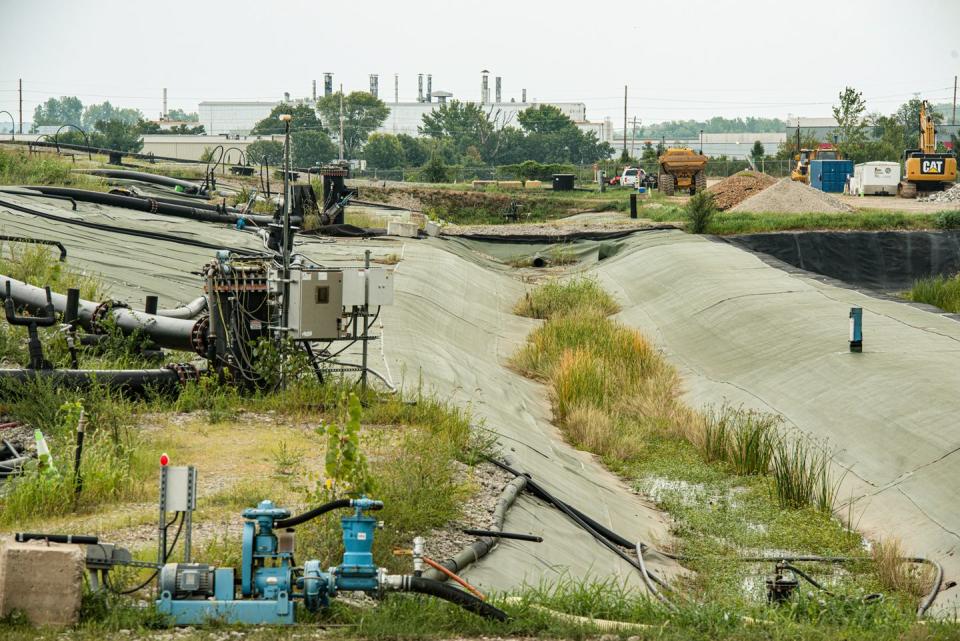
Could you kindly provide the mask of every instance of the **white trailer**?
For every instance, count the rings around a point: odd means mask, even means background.
[[[896,196],[901,174],[901,168],[899,162],[879,161],[874,161],[855,165],[854,173],[849,182],[849,193],[856,195],[883,195]]]

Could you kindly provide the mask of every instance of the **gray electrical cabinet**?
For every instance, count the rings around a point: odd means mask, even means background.
[[[369,304],[371,308],[382,306],[394,305],[393,270],[381,268],[371,268],[367,270],[362,268],[344,268],[343,273],[343,307],[360,307],[364,305],[366,290],[365,278],[369,277]]]
[[[343,273],[339,270],[313,269],[292,269],[291,274],[288,324],[289,328],[288,336],[294,340],[318,340],[339,338],[343,306]]]

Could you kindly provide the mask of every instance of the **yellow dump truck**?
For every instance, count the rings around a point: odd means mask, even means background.
[[[676,189],[688,189],[691,195],[706,189],[706,175],[705,171],[708,160],[706,156],[699,154],[688,148],[668,148],[659,158],[659,190],[665,195],[673,195]]]
[[[935,127],[932,117],[928,114],[929,106],[927,101],[923,101],[919,112],[920,130],[919,137],[920,149],[907,149],[904,154],[904,167],[903,178],[898,188],[898,195],[905,198],[915,198],[919,192],[939,191],[951,186],[957,180],[957,159],[953,153],[936,153]]]

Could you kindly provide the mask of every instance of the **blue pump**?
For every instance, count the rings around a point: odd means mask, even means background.
[[[362,497],[348,502],[354,513],[341,519],[344,549],[342,563],[324,571],[319,560],[307,560],[301,570],[293,567],[293,545],[282,545],[275,532],[280,522],[291,516],[289,510],[277,507],[269,500],[261,501],[257,507],[244,510],[240,576],[240,599],[236,599],[234,569],[216,568],[202,564],[166,564],[160,572],[160,598],[157,602],[158,610],[172,618],[177,625],[200,624],[214,619],[228,623],[265,624],[294,624],[294,600],[300,599],[310,612],[329,606],[329,601],[341,591],[379,592],[384,587],[385,571],[374,564],[372,550],[377,520],[366,515],[367,511],[381,509],[383,502]],[[338,507],[348,504],[344,500]]]

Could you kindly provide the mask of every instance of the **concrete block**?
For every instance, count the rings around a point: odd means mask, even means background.
[[[500,189],[505,189],[517,189],[515,190],[523,189],[523,182],[518,180],[512,181],[500,181],[496,183]]]
[[[542,181],[538,180],[527,180],[524,184],[525,189],[542,189]]]
[[[52,625],[63,626],[77,624],[83,589],[83,577],[85,569],[85,546],[48,543],[40,541],[17,543],[10,537],[0,538],[0,617],[4,617],[15,611],[20,611],[35,625]]]
[[[387,231],[387,235],[414,238],[418,237],[418,226],[414,223],[410,222],[394,221],[388,221]]]
[[[439,224],[432,221],[427,221],[424,227],[425,232],[428,236],[435,237],[440,235],[441,226]]]
[[[493,180],[475,180],[471,182],[474,189],[480,189],[484,188],[488,186],[493,186],[497,185],[497,181]]]

